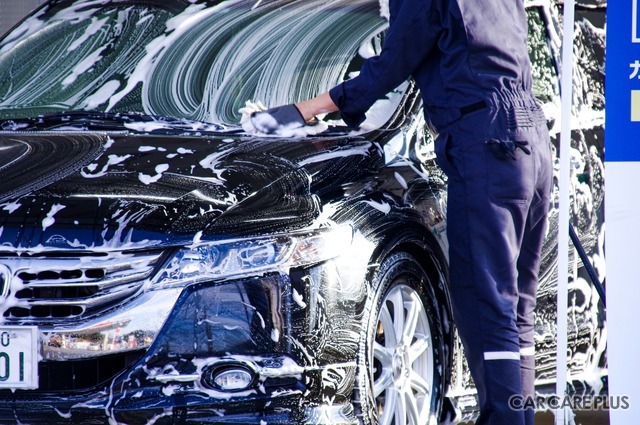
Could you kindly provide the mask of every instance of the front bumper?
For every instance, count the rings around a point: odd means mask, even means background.
[[[224,407],[200,403],[197,407],[181,405],[161,408],[157,406],[153,408],[145,405],[138,409],[132,404],[128,410],[124,409],[109,412],[98,406],[88,406],[64,410],[63,406],[53,408],[36,400],[29,406],[28,412],[22,412],[14,416],[13,412],[21,406],[8,407],[4,405],[0,407],[0,417],[3,424],[57,425],[80,424],[85,425],[146,424],[161,425],[194,424],[250,424],[254,425],[273,424],[297,424],[306,423],[334,425],[339,424],[357,424],[350,405],[327,404],[315,406],[302,407],[299,397],[280,397],[259,403],[243,402],[239,403],[227,402]]]
[[[175,306],[146,352],[138,351],[141,357],[100,385],[89,388],[75,388],[52,391],[33,390],[0,392],[0,423],[56,424],[61,423],[101,424],[260,423],[356,423],[347,389],[352,387],[356,362],[348,360],[326,362],[320,353],[311,354],[304,349],[306,336],[318,339],[318,335],[308,328],[307,313],[298,300],[304,288],[291,289],[305,279],[293,283],[289,275],[274,274],[222,283],[192,285],[183,290],[175,300],[173,291],[166,292],[166,298],[159,297],[162,291],[148,293],[143,304],[136,303],[116,314],[122,315],[137,309],[148,309],[156,303],[158,315],[168,302]],[[211,385],[211,378],[220,367],[229,368],[236,366],[249,371],[254,376],[249,387],[227,391]],[[51,346],[43,362],[51,369],[66,364],[54,355],[59,347]],[[87,368],[73,371],[74,375],[95,372]],[[49,342],[52,331],[45,334]]]

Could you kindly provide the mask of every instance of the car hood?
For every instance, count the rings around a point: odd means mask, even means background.
[[[383,164],[382,153],[378,146],[363,139],[325,138],[310,140],[260,139],[222,135],[208,137],[191,135],[167,135],[77,132],[0,132],[0,182],[0,244],[3,250],[71,249],[120,250],[187,244],[195,240],[210,240],[292,230],[311,226],[321,213],[321,198],[340,190],[340,185],[371,173]]]

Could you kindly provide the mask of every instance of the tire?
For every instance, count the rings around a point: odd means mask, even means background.
[[[443,334],[437,300],[427,274],[416,260],[408,253],[400,252],[389,256],[379,267],[365,312],[364,323],[358,355],[358,366],[354,396],[354,406],[362,422],[367,424],[396,425],[426,425],[437,424],[442,403],[444,359]]]

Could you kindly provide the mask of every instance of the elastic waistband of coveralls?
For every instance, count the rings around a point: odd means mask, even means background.
[[[523,114],[528,115],[533,112],[536,119],[541,112],[540,106],[532,92],[524,90],[508,90],[504,89],[487,93],[481,96],[477,96],[477,100],[461,106],[457,106],[441,107],[429,105],[425,108],[427,117],[436,131],[440,132],[466,116],[478,111],[487,110],[489,115],[494,115],[500,111],[517,115]]]

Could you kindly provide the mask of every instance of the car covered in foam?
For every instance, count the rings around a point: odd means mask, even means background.
[[[271,106],[309,98],[354,75],[364,59],[379,52],[387,22],[377,0],[90,1],[55,0],[48,2],[5,35],[0,42],[0,399],[0,423],[172,424],[193,423],[431,423],[474,416],[475,394],[452,319],[447,290],[446,178],[435,163],[432,135],[423,116],[419,92],[410,80],[376,103],[359,131],[348,129],[336,115],[323,117],[330,129],[309,138],[255,137],[244,133],[238,123],[245,100],[260,100]],[[572,152],[573,221],[595,264],[602,259],[602,31],[581,18],[576,46],[579,65],[574,81],[576,126]],[[600,303],[577,262],[571,289],[571,378],[589,391],[606,391],[605,324]],[[531,54],[537,93],[555,136],[559,112],[557,7],[546,0],[528,2]],[[538,382],[541,392],[555,381],[555,275],[557,207],[554,201],[544,256],[536,323]]]

